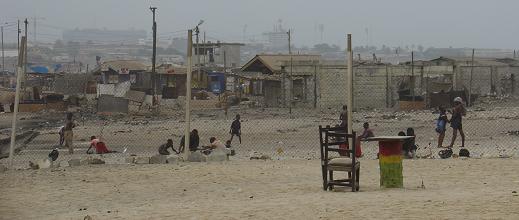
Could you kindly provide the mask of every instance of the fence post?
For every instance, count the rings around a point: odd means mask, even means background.
[[[14,150],[16,139],[16,129],[17,115],[19,107],[20,90],[22,77],[25,73],[24,68],[24,61],[25,63],[24,56],[25,58],[24,53],[26,46],[26,36],[23,36],[21,42],[22,42],[18,57],[19,57],[18,63],[16,83],[15,98],[14,108],[12,120],[11,134],[10,143],[9,160],[9,164],[10,168],[13,168]]]
[[[348,59],[347,84],[348,92],[347,99],[347,103],[348,107],[347,109],[348,113],[347,118],[348,130],[348,134],[352,134],[352,122],[353,114],[352,116],[353,106],[353,68],[353,62],[352,41],[352,35],[348,33],[347,47],[348,55]],[[350,143],[350,146],[354,146],[356,144],[354,143]]]
[[[191,91],[192,69],[192,30],[188,30],[188,40],[187,57],[187,61],[188,67],[187,65],[186,82],[186,91],[185,114],[185,120],[184,143],[184,156],[187,161],[190,151],[189,147],[190,145],[190,131],[191,111],[190,113]]]

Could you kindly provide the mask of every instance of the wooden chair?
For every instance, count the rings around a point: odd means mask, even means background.
[[[347,186],[351,187],[353,192],[359,191],[360,163],[355,156],[355,151],[356,133],[348,134],[346,133],[345,128],[332,128],[328,126],[325,128],[319,126],[321,160],[323,184],[323,190],[332,190],[335,185],[342,186]],[[334,179],[333,175],[335,171],[347,172],[348,179]],[[351,146],[347,148],[349,149],[341,148],[341,145]],[[341,156],[332,152],[340,153],[346,156]],[[348,140],[351,140],[350,144],[348,144]],[[335,155],[330,155],[331,152]]]

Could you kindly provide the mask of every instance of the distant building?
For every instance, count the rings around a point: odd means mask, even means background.
[[[218,42],[214,43],[210,42],[204,43],[196,44],[192,47],[195,51],[193,59],[194,64],[196,64],[198,57],[196,56],[200,56],[200,61],[203,66],[210,66],[212,65],[231,68],[240,66],[241,62],[241,52],[240,48],[245,44],[237,43],[228,43]]]
[[[288,33],[287,35],[288,30],[284,29],[281,24],[281,20],[278,25],[275,25],[273,31],[264,33],[263,34],[266,38],[266,40],[268,44],[269,49],[274,50],[288,50]]]
[[[88,42],[105,43],[112,43],[110,44],[119,43],[130,43],[135,44],[139,43],[139,39],[146,39],[147,35],[146,31],[142,30],[117,30],[95,29],[76,29],[72,30],[67,30],[63,32],[63,39],[66,43],[70,41],[84,43]]]

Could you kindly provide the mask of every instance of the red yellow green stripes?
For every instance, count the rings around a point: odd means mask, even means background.
[[[399,141],[379,141],[379,154],[380,176],[380,183],[381,187],[390,188],[403,188],[402,163],[402,143]]]

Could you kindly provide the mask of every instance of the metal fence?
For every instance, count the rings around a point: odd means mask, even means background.
[[[438,134],[435,130],[438,116],[437,106],[452,108],[453,98],[460,96],[465,102],[467,113],[463,120],[463,130],[466,136],[465,146],[473,157],[518,157],[519,123],[519,99],[514,74],[519,74],[519,69],[511,67],[416,65],[413,72],[409,65],[366,65],[356,64],[354,71],[354,81],[353,130],[360,134],[366,121],[376,136],[395,135],[410,128],[415,129],[418,158],[438,158]],[[240,114],[242,143],[235,137],[231,144],[236,152],[234,159],[248,159],[253,155],[267,155],[273,159],[315,159],[319,157],[318,125],[338,125],[342,107],[346,102],[346,66],[318,64],[310,66],[296,66],[294,72],[287,78],[269,81],[262,79],[261,83],[250,82],[236,74],[228,74],[238,79],[226,81],[237,82],[226,95],[212,95],[201,96],[203,100],[193,100],[190,127],[199,131],[200,145],[209,145],[209,137],[215,137],[223,142],[231,139],[230,126],[236,115]],[[120,152],[104,156],[116,160],[132,155],[154,155],[158,153],[158,147],[169,139],[173,140],[174,146],[177,150],[186,125],[184,118],[185,101],[181,98],[161,101],[158,108],[143,104],[134,109],[129,106],[129,113],[101,113],[97,111],[101,97],[65,96],[67,108],[61,109],[25,102],[21,106],[19,115],[15,159],[15,167],[26,168],[30,162],[45,158],[53,148],[60,148],[60,160],[86,157],[91,135],[101,138],[108,148]],[[59,143],[59,128],[64,125],[67,111],[74,113],[74,154],[70,155]],[[8,105],[3,105],[6,112],[0,115],[2,141],[0,163],[7,163],[11,116]],[[365,159],[376,159],[378,150],[377,142],[362,142],[362,149]],[[448,124],[443,147],[451,144],[452,130]],[[454,154],[460,149],[461,138],[459,134],[454,146]],[[237,96],[241,102],[232,102]],[[266,87],[270,83],[278,88]],[[262,85],[261,89],[252,86]],[[133,105],[130,101],[124,105]]]

